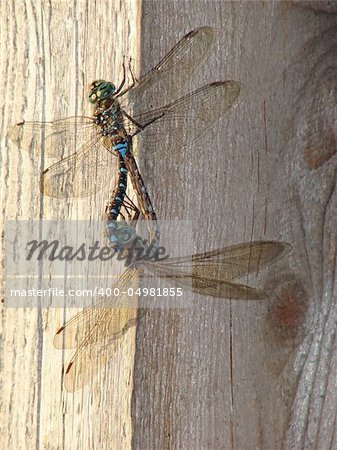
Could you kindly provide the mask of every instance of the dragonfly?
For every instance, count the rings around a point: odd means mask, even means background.
[[[113,224],[128,200],[126,196],[127,178],[129,173],[142,213],[149,223],[156,225],[156,215],[132,152],[133,137],[140,135],[146,138],[148,157],[164,155],[170,157],[197,140],[203,134],[209,132],[223,114],[235,104],[240,94],[241,84],[232,80],[214,82],[185,95],[179,97],[180,92],[209,53],[210,47],[214,39],[214,30],[208,26],[190,32],[168,53],[160,63],[137,81],[129,68],[133,83],[125,88],[126,71],[125,67],[122,81],[117,88],[111,83],[100,79],[92,83],[89,90],[89,101],[96,107],[92,117],[76,116],[49,122],[19,122],[10,132],[11,139],[19,146],[33,153],[39,148],[46,156],[59,159],[42,173],[40,185],[42,193],[57,198],[86,197],[109,185],[113,176],[117,182],[108,210],[108,223]],[[183,258],[170,258],[164,261],[140,261],[130,265],[116,282],[115,287],[121,292],[138,285],[144,272],[150,271],[162,278],[170,280],[197,293],[214,297],[240,299],[262,299],[268,295],[265,291],[233,281],[266,266],[283,256],[289,249],[286,243],[267,241],[259,241],[220,249]],[[123,308],[125,298],[106,297],[97,307],[85,310],[76,316],[57,331],[54,341],[55,348],[77,348],[76,352],[65,372],[65,386],[68,391],[75,391],[88,383],[115,353],[119,340],[137,322],[138,308]],[[149,232],[151,242],[159,240],[159,231],[155,225]],[[111,234],[111,240],[116,237],[115,229]],[[123,231],[128,227],[122,222]],[[118,161],[118,171],[114,168]]]
[[[145,185],[132,152],[132,143],[135,136],[146,139],[147,157],[172,156],[194,142],[202,135],[209,132],[215,125],[221,116],[235,104],[240,94],[241,86],[240,82],[228,80],[210,83],[184,95],[180,94],[196,70],[210,54],[210,48],[215,38],[215,30],[209,26],[193,30],[181,39],[161,61],[138,80],[134,76],[129,63],[129,70],[132,82],[126,86],[126,66],[123,62],[123,78],[118,87],[109,81],[97,80],[89,86],[89,101],[94,107],[93,116],[74,116],[50,122],[37,122],[23,121],[15,125],[10,132],[10,137],[15,144],[31,152],[42,151],[45,156],[59,159],[42,173],[40,185],[42,193],[52,197],[62,198],[73,197],[86,197],[110,185],[113,179],[116,187],[110,210],[110,220],[112,224],[119,217],[127,186],[127,178],[129,173],[143,215],[150,218],[152,237],[160,238],[156,217]],[[115,234],[111,231],[111,240],[115,239]]]
[[[270,294],[265,290],[254,287],[235,281],[252,273],[256,273],[261,269],[275,262],[286,255],[291,249],[290,244],[276,241],[257,241],[248,243],[243,243],[187,257],[171,257],[163,261],[148,260],[142,260],[130,265],[115,283],[113,287],[121,295],[106,297],[94,307],[86,309],[79,313],[58,330],[54,338],[54,346],[59,349],[77,349],[64,373],[64,386],[69,393],[79,390],[93,379],[116,353],[120,340],[137,322],[147,311],[138,307],[138,297],[137,292],[141,279],[149,273],[164,279],[195,293],[218,298],[249,300],[256,300],[265,299]],[[130,304],[130,300],[133,306],[125,306]]]

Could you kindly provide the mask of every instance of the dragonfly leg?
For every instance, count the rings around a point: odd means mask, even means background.
[[[122,113],[123,111],[123,113],[127,118],[129,120],[138,128],[137,132],[134,134],[136,134],[141,131],[146,127],[142,125],[136,121],[128,114],[123,110]]]
[[[122,66],[123,70],[123,77],[121,82],[119,86],[113,95],[117,97],[119,93],[122,89],[125,83],[126,79],[126,69],[124,59],[123,60]]]
[[[128,215],[129,220],[132,222],[132,226],[134,226],[135,227],[137,222],[140,215],[140,210],[130,198],[126,195],[125,194],[126,199],[123,205]],[[130,211],[131,209],[134,213],[133,216],[131,215]]]
[[[130,57],[129,64],[129,70],[132,80],[132,86],[135,86],[138,81],[133,72],[131,65],[131,59]]]
[[[131,122],[135,124],[138,128],[138,130],[131,134],[131,137],[133,137],[139,133],[148,126],[159,119],[165,115],[165,113],[164,112],[157,116],[152,119],[143,125],[137,124],[137,122],[133,119],[126,115],[124,111],[123,112]]]
[[[134,75],[133,71],[132,70],[131,63],[131,59],[130,57],[129,64],[129,71],[131,75],[132,81],[132,83],[125,89],[121,92],[120,93],[118,88],[118,95],[116,95],[116,98],[119,97],[123,96],[125,94],[130,90],[136,85],[138,81]]]

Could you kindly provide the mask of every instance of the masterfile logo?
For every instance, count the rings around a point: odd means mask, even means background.
[[[121,274],[129,275],[131,270],[138,273],[131,278],[140,279],[145,289],[142,293],[160,296],[164,295],[179,297],[181,293],[173,288],[177,277],[172,271],[167,275],[165,261],[174,261],[174,258],[192,254],[193,246],[189,244],[191,235],[191,224],[187,221],[159,221],[160,239],[149,239],[145,221],[138,221],[133,233],[122,247],[116,248],[113,242],[110,246],[105,221],[68,221],[30,220],[28,221],[6,221],[4,229],[5,255],[5,298],[6,306],[19,307],[45,306],[50,307],[71,306],[75,307],[92,306],[96,304],[97,297],[104,298],[110,295],[124,295],[127,299],[123,306],[132,306],[132,297],[136,292],[135,286],[124,286],[122,290],[114,285],[120,282]],[[159,301],[155,307],[165,307]],[[163,292],[158,288],[166,283]]]

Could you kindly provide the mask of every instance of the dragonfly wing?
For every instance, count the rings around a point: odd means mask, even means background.
[[[107,313],[107,312],[100,308],[93,307],[91,308],[85,309],[81,312],[75,315],[72,319],[68,320],[66,324],[58,329],[54,337],[53,343],[55,348],[60,349],[69,349],[78,348],[82,342],[86,339],[89,330],[93,328],[94,324],[96,324],[100,317]]]
[[[265,298],[265,292],[242,284],[232,282],[233,279],[255,272],[282,257],[291,249],[290,245],[281,242],[267,241],[257,241],[250,243],[245,243],[191,256],[192,257],[172,258],[160,263],[156,262],[149,262],[144,264],[148,269],[164,278],[173,279],[176,283],[192,289],[192,291],[223,298],[244,299],[256,299]]]
[[[122,107],[131,116],[138,116],[146,108],[156,109],[163,104],[167,104],[173,100],[190,79],[192,74],[200,65],[203,59],[209,54],[208,51],[214,39],[215,33],[214,29],[207,27],[203,27],[192,31],[179,41],[167,55],[152,69],[143,76],[133,89],[120,99]]]
[[[82,146],[94,136],[98,132],[93,118],[82,116],[74,116],[50,122],[41,122],[23,121],[15,125],[10,129],[9,134],[10,139],[20,148],[22,148],[32,153],[36,151],[40,152],[44,152],[45,156],[60,159],[72,153]]]
[[[270,264],[285,256],[291,250],[291,246],[285,242],[265,241],[255,241],[257,242],[245,243],[228,247],[219,252],[218,251],[196,255],[192,258],[192,269],[194,275],[204,274],[206,269],[209,277],[217,279],[221,279],[225,278],[231,280],[253,273],[258,274],[259,271]]]
[[[174,102],[154,111],[151,111],[141,116],[135,116],[134,119],[146,128],[140,134],[140,138],[145,141],[144,145],[147,152],[157,152],[157,154],[170,154],[181,151],[185,147],[190,145],[200,137],[211,130],[215,125],[221,116],[233,106],[239,97],[241,87],[240,83],[233,81],[223,81],[211,83],[181,98]],[[163,144],[158,145],[158,135]],[[130,125],[130,133],[134,129],[134,125]]]
[[[118,349],[119,343],[118,339],[106,337],[106,339],[89,345],[83,345],[78,349],[68,365],[65,372],[64,379],[64,386],[68,392],[74,392],[82,388],[94,378],[105,366],[114,355]],[[130,312],[128,320],[129,329],[131,325],[136,325],[137,317],[137,309],[128,311]]]
[[[126,332],[129,319],[132,320],[135,316],[134,310],[137,305],[134,298],[128,298],[125,293],[130,288],[137,289],[139,285],[139,274],[137,270],[133,269],[127,269],[118,279],[110,291],[119,290],[120,296],[111,295],[106,297],[98,303],[98,305],[92,308],[87,308],[68,321],[65,325],[58,330],[54,338],[54,346],[57,348],[76,348],[103,340],[108,336],[118,338]]]
[[[262,290],[258,289],[242,284],[233,282],[223,278],[213,278],[206,275],[210,275],[206,269],[204,275],[195,273],[185,272],[167,267],[154,263],[145,263],[146,268],[161,278],[168,280],[172,280],[176,285],[181,286],[193,292],[220,298],[251,300],[262,299],[266,297],[266,293]]]
[[[118,341],[130,328],[136,324],[138,316],[137,297],[131,299],[125,293],[131,286],[135,291],[139,284],[139,272],[134,269],[127,269],[114,285],[112,291],[119,288],[120,296],[105,297],[98,307],[87,309],[78,314],[58,330],[54,338],[54,347],[59,348],[79,348],[66,369],[65,378],[65,386],[68,391],[74,391],[82,387],[95,376],[114,354],[118,346]],[[129,308],[124,305],[133,302]]]
[[[258,272],[262,268],[284,256],[291,250],[291,246],[287,243],[275,241],[252,241],[254,242],[243,243],[191,256],[176,258],[170,258],[160,264],[185,271],[190,271],[197,275],[201,273],[212,278],[224,278],[231,280],[241,277],[250,273]]]
[[[257,300],[266,298],[266,293],[262,290],[251,287],[243,284],[230,282],[231,281],[210,279],[200,276],[202,277],[192,277],[192,288],[193,292],[197,292],[204,295],[208,295],[219,298],[227,298],[239,300],[239,299],[246,300]]]
[[[112,340],[110,341],[104,341],[104,343],[100,342],[88,347],[89,346],[80,347],[75,354],[67,366],[64,375],[64,386],[67,392],[74,392],[82,388],[92,380],[105,366],[117,351],[118,347],[118,340]]]
[[[63,159],[50,166],[42,173],[40,185],[41,192],[46,195],[59,198],[76,197],[86,197],[104,188],[109,188],[111,184],[117,175],[115,156],[102,145],[101,136],[95,134],[92,139],[83,146],[78,152]]]

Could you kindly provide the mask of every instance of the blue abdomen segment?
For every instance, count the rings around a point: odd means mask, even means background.
[[[123,142],[120,142],[114,146],[114,150],[124,159],[126,155],[129,150],[130,146],[129,142],[125,141],[121,141]]]

